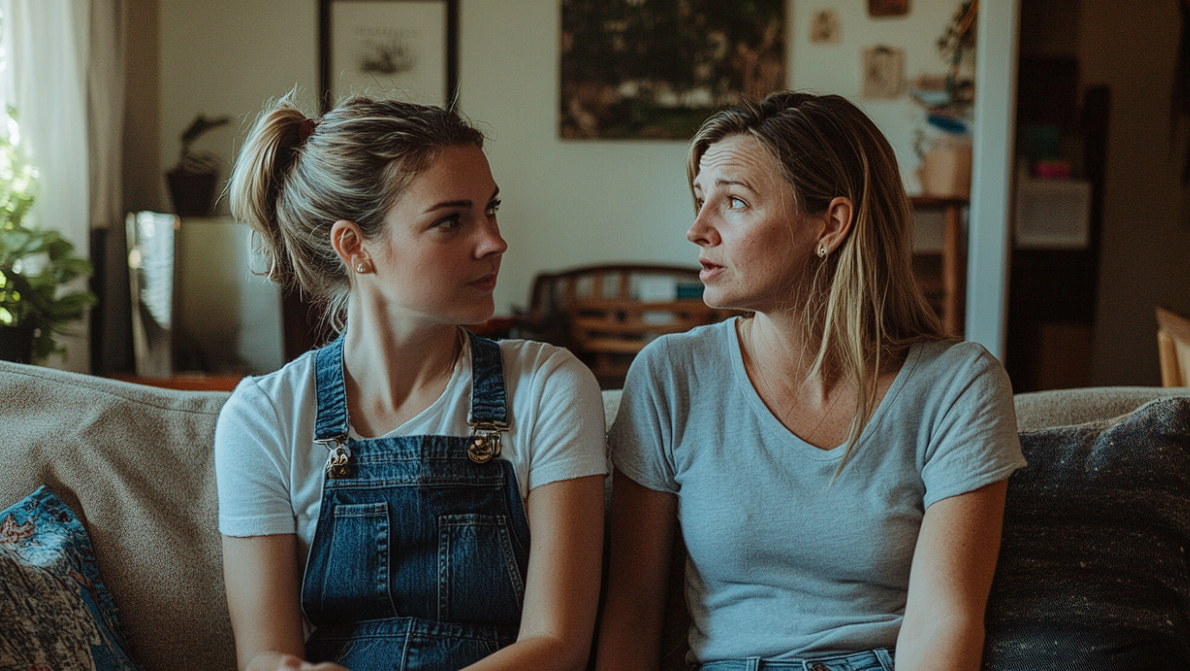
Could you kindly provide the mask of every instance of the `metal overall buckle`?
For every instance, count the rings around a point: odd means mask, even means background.
[[[468,456],[474,463],[483,464],[500,455],[501,451],[501,433],[509,430],[509,426],[505,423],[493,422],[470,422],[471,432],[468,448]]]
[[[341,435],[330,439],[314,441],[323,445],[330,453],[326,466],[327,477],[333,479],[344,479],[352,476],[352,467],[350,463],[351,453],[346,444],[346,437]]]

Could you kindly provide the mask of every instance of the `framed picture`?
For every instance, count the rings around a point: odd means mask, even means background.
[[[680,3],[594,0],[561,0],[562,28],[560,49],[561,85],[559,105],[559,136],[568,139],[689,139],[711,112],[737,101],[742,94],[758,97],[785,86],[785,0],[756,0],[745,4],[715,0],[684,0]]]
[[[426,104],[443,105],[457,94],[458,0],[320,0],[320,86],[323,112],[333,106],[335,100],[349,94],[389,97]]]
[[[904,88],[904,49],[885,46],[876,46],[863,50],[862,57],[863,68],[862,83],[862,97],[870,99],[894,99],[900,96]]]
[[[903,16],[908,13],[908,0],[868,0],[868,9],[869,15],[874,17]]]

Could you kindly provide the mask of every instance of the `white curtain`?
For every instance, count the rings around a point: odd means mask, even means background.
[[[105,227],[121,221],[120,148],[122,127],[123,89],[121,36],[122,0],[0,0],[3,22],[2,42],[6,65],[0,72],[0,104],[12,105],[18,113],[23,149],[40,173],[36,204],[29,214],[29,223],[58,230],[75,246],[76,255],[89,258],[91,226]],[[52,359],[50,365],[80,372],[90,372],[88,323],[85,319],[74,328],[75,335],[61,340],[67,351],[66,360]]]

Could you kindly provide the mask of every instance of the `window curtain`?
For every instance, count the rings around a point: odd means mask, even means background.
[[[124,0],[0,0],[6,66],[0,72],[0,104],[12,105],[17,111],[25,153],[40,172],[37,199],[28,216],[29,223],[60,231],[75,247],[76,255],[89,258],[92,226],[105,227],[121,220],[120,149],[122,110],[121,6]],[[88,320],[75,326],[74,335],[60,339],[67,351],[66,359],[50,358],[49,365],[79,372],[91,372]]]
[[[124,227],[123,148],[125,113],[125,46],[129,0],[90,0],[91,7],[88,75],[91,229],[91,256],[95,269],[91,288],[101,300],[91,311],[91,370],[103,374],[131,368],[131,319],[125,231]]]

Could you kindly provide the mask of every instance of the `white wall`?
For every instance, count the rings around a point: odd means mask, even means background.
[[[162,170],[167,170],[177,162],[182,132],[200,111],[208,116],[231,115],[232,124],[210,132],[196,143],[195,149],[217,152],[226,162],[222,177],[227,177],[236,147],[267,100],[281,96],[295,85],[310,93],[311,108],[315,100],[318,68],[317,0],[159,0],[160,24],[160,154]],[[226,201],[219,206],[226,212]]]
[[[560,5],[559,0],[463,1],[461,11],[461,81],[464,108],[470,116],[491,126],[492,138],[488,153],[503,194],[501,223],[510,244],[496,297],[499,312],[507,312],[509,305],[526,305],[533,276],[539,271],[610,260],[696,264],[697,251],[683,236],[693,216],[684,169],[686,141],[616,141],[560,140],[557,131]],[[813,3],[787,0],[790,20],[787,27],[789,85],[793,87],[844,95],[859,103],[892,140],[911,192],[919,191],[913,138],[925,115],[906,95],[891,101],[861,101],[860,55],[863,48],[882,44],[905,49],[906,77],[945,71],[934,45],[957,4],[954,0],[915,0],[907,17],[868,18],[865,2],[830,0]],[[810,13],[823,7],[835,8],[840,19],[842,40],[838,44],[810,45],[808,38]]]
[[[685,141],[562,141],[557,132],[560,6],[559,0],[460,0],[460,76],[463,110],[491,133],[487,152],[502,193],[501,225],[510,245],[496,292],[498,314],[526,305],[533,276],[540,271],[607,261],[635,261],[695,265],[696,250],[683,236],[693,214],[684,175]],[[317,84],[317,2],[281,0],[161,0],[161,148],[163,168],[176,161],[177,137],[196,112],[234,115],[236,127],[211,132],[199,148],[219,150],[228,160],[264,102],[298,84],[313,102]],[[924,116],[906,96],[894,101],[859,101],[861,48],[881,44],[906,49],[906,77],[944,70],[933,44],[958,4],[956,0],[913,0],[908,17],[871,19],[859,0],[789,1],[789,78],[792,86],[845,95],[860,103],[891,137],[911,191],[917,191],[912,135]],[[842,42],[831,45],[808,44],[809,12],[824,7],[835,7],[841,20]]]

